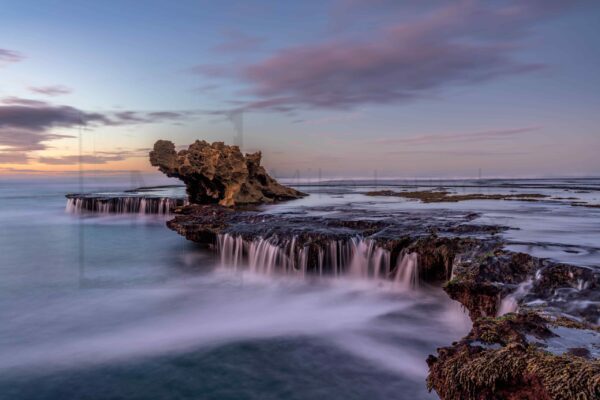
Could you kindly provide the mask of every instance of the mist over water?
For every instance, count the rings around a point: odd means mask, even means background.
[[[65,193],[74,191],[64,184],[50,184],[40,187],[0,192],[5,225],[0,237],[2,259],[0,313],[0,393],[10,399],[67,399],[228,398],[390,398],[401,392],[408,398],[436,398],[425,390],[426,355],[467,333],[470,323],[460,307],[436,288],[413,289],[393,286],[392,280],[364,279],[358,274],[338,278],[269,274],[234,267],[214,253],[184,240],[163,226],[168,216],[135,213],[116,215],[105,214],[76,216],[65,212]]]
[[[3,375],[19,373],[43,373],[73,368],[90,367],[101,364],[180,353],[195,349],[212,348],[228,343],[297,336],[314,337],[331,343],[379,368],[390,370],[407,378],[421,380],[426,372],[422,351],[442,344],[451,334],[460,335],[469,326],[462,311],[437,291],[414,293],[396,293],[359,282],[331,281],[302,282],[297,279],[280,279],[218,271],[200,277],[137,289],[90,289],[39,296],[18,302],[2,318],[10,322],[1,329],[3,354],[0,366]],[[423,340],[423,331],[429,334]]]
[[[438,288],[416,285],[418,258],[408,253],[391,266],[389,254],[360,239],[333,245],[323,260],[343,265],[345,273],[317,276],[285,271],[301,271],[301,261],[291,263],[288,250],[280,251],[265,243],[242,243],[233,238],[222,238],[221,255],[192,244],[164,227],[168,216],[139,213],[74,215],[65,211],[65,193],[77,191],[74,182],[53,182],[36,185],[0,185],[0,210],[4,228],[0,233],[0,398],[15,399],[198,399],[234,399],[393,398],[424,399],[437,397],[425,390],[426,356],[464,336],[471,324],[462,309]],[[337,208],[364,209],[365,215],[397,209],[417,211],[445,207],[483,212],[480,221],[518,226],[520,230],[508,231],[505,236],[529,242],[540,240],[588,245],[577,253],[554,250],[556,259],[597,260],[594,249],[599,247],[595,239],[577,240],[598,228],[590,226],[599,217],[597,211],[551,203],[489,202],[426,205],[387,198],[375,200],[356,192],[366,189],[333,188],[312,190],[312,197],[267,208],[266,212],[297,212],[335,217]],[[569,232],[559,232],[563,214],[574,221]],[[544,213],[555,215],[542,226],[533,220]],[[124,190],[125,183],[99,187],[103,191]]]

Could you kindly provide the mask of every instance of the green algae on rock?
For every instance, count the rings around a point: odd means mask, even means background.
[[[398,192],[390,190],[383,190],[379,191],[374,191],[366,192],[365,195],[370,196],[376,196],[399,197],[415,200],[419,200],[424,203],[453,202],[457,202],[471,200],[511,200],[534,201],[549,197],[546,195],[534,193],[504,194],[466,194],[462,195],[456,194],[452,194],[446,191],[435,191],[431,190],[423,191],[414,191]]]
[[[481,318],[475,321],[472,330],[465,338],[449,347],[439,348],[437,357],[431,356],[427,360],[430,370],[427,382],[430,390],[434,390],[445,400],[463,399],[468,400],[499,399],[584,399],[588,400],[600,398],[600,361],[569,352],[554,354],[544,349],[544,342],[558,336],[550,327],[561,326],[594,332],[600,337],[596,328],[587,324],[565,319],[551,319],[530,311],[530,313],[512,314],[496,318]]]

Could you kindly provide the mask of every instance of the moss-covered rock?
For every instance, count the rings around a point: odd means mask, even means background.
[[[431,371],[426,382],[430,390],[434,390],[445,400],[461,399],[468,400],[499,399],[600,399],[600,360],[590,359],[567,352],[554,354],[544,349],[543,344],[558,336],[551,328],[558,326],[582,330],[595,328],[587,324],[563,318],[552,320],[533,312],[522,314],[511,314],[496,318],[482,318],[475,321],[473,328],[467,337],[452,346],[439,349],[437,357],[431,355],[427,361]]]

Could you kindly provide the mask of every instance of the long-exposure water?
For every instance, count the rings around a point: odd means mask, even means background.
[[[362,399],[425,399],[437,397],[426,390],[427,355],[465,335],[471,324],[459,304],[450,300],[439,288],[395,286],[357,276],[325,278],[263,273],[252,269],[232,268],[228,259],[187,241],[165,227],[166,215],[134,214],[68,214],[64,194],[78,191],[77,181],[68,179],[10,181],[0,182],[0,267],[0,399]],[[565,261],[590,265],[598,264],[600,210],[552,203],[500,202],[479,201],[451,204],[422,204],[391,198],[377,199],[360,194],[361,189],[348,185],[344,187],[304,187],[313,195],[299,201],[266,207],[265,212],[286,212],[293,208],[307,212],[324,212],[316,206],[350,205],[370,210],[432,208],[472,208],[481,213],[480,221],[521,228],[504,233],[514,247]],[[122,190],[128,187],[124,182],[107,180],[85,190]]]

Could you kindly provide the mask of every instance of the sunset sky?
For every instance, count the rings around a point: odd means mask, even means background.
[[[243,151],[263,150],[265,166],[278,176],[315,175],[320,168],[323,177],[368,177],[376,171],[380,177],[475,177],[480,167],[486,177],[599,176],[600,167],[600,1],[391,1],[387,0],[285,1],[100,1],[0,0],[0,173],[7,175],[72,171],[80,169],[80,134],[84,170],[153,171],[146,154],[157,139],[169,139],[181,146],[198,139],[234,143],[236,123],[243,122]]]

